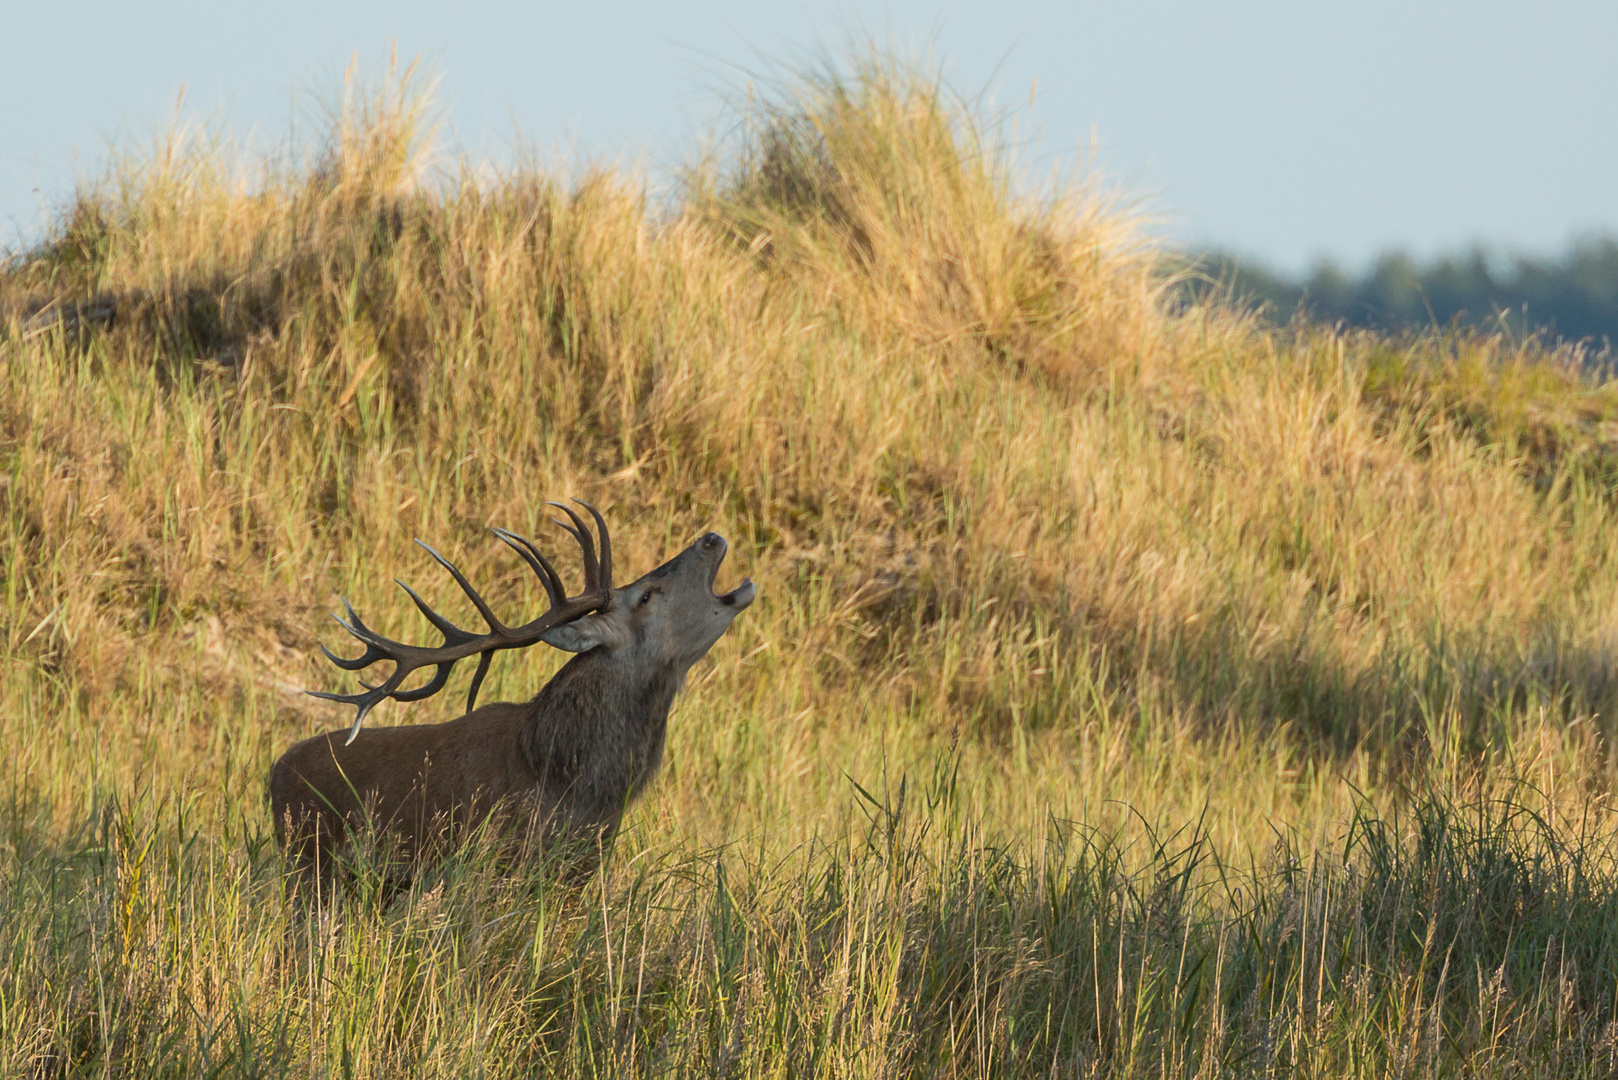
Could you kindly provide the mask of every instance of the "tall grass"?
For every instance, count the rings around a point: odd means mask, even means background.
[[[335,108],[324,143],[256,163],[182,135],[116,162],[0,273],[0,746],[5,750],[0,1071],[29,1075],[889,1075],[1610,1075],[1616,1045],[1608,714],[1614,694],[1613,388],[1582,373],[1578,357],[1471,335],[1395,340],[1311,326],[1279,331],[1218,307],[1177,308],[1138,219],[1094,183],[1030,189],[1004,132],[920,73],[877,54],[765,95],[665,208],[633,177],[607,168],[490,170],[434,150],[431,103],[413,71]],[[483,528],[543,532],[542,499],[569,493],[605,508],[625,567],[648,566],[704,526],[724,532],[761,592],[676,705],[666,767],[601,876],[582,890],[554,887],[543,868],[502,878],[468,850],[384,906],[364,881],[324,914],[286,907],[261,794],[269,761],[296,738],[343,722],[299,690],[340,685],[312,656],[336,594],[400,633],[413,611],[386,579],[430,575],[409,539],[427,536],[512,612],[539,602]],[[486,697],[532,694],[557,661],[537,654],[497,664]],[[375,724],[441,715],[383,706]]]

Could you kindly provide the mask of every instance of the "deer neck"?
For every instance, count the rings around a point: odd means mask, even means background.
[[[668,716],[674,699],[684,680],[686,668],[667,664],[653,666],[637,664],[601,649],[572,657],[532,701],[523,742],[530,763],[541,777],[569,781],[590,774],[611,785],[618,773],[627,792],[638,787],[660,761]]]

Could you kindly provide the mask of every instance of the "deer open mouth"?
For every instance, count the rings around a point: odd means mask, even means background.
[[[755,587],[750,578],[747,578],[735,589],[728,593],[715,596],[721,604],[738,608],[744,608],[752,602],[755,596]]]
[[[747,607],[754,599],[756,591],[750,578],[746,578],[732,591],[722,594],[714,594],[716,599],[724,606],[740,609]],[[718,555],[711,561],[708,577],[708,587],[711,593],[720,568],[728,552],[728,543],[716,534],[711,534],[703,540],[708,547],[718,547]]]

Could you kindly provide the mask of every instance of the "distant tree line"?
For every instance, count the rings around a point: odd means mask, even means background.
[[[1618,237],[1605,236],[1582,239],[1557,258],[1502,257],[1480,247],[1423,264],[1400,252],[1383,256],[1362,276],[1351,276],[1330,262],[1319,263],[1304,280],[1291,279],[1224,253],[1208,254],[1197,260],[1199,279],[1189,287],[1193,293],[1226,292],[1249,305],[1263,305],[1271,317],[1285,324],[1302,312],[1314,320],[1393,330],[1460,324],[1526,335],[1537,332],[1567,341],[1588,341],[1600,350],[1618,340]]]

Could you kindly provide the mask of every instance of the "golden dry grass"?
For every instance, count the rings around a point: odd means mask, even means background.
[[[608,169],[483,168],[436,153],[415,74],[345,99],[321,148],[264,165],[231,158],[224,141],[174,137],[82,190],[45,242],[0,272],[1,746],[5,786],[0,1071],[44,1075],[1015,1074],[1610,1075],[1617,1026],[1608,729],[1615,684],[1613,388],[1582,375],[1576,357],[1479,337],[1391,340],[1312,327],[1284,334],[1219,307],[1181,307],[1137,218],[1093,182],[1028,194],[1000,134],[924,76],[877,55],[839,75],[806,76],[743,118],[737,140],[691,170],[671,207],[653,206],[642,180]],[[582,895],[494,878],[470,856],[382,910],[360,889],[329,922],[283,907],[261,792],[269,761],[295,739],[345,720],[297,691],[341,684],[314,649],[340,592],[383,628],[414,626],[393,574],[444,595],[410,538],[426,536],[512,611],[538,602],[484,526],[543,534],[542,501],[572,493],[606,509],[626,569],[647,567],[703,527],[725,532],[761,596],[694,677],[674,716],[667,765],[605,874]],[[485,699],[531,694],[556,662],[538,654],[498,663]]]

